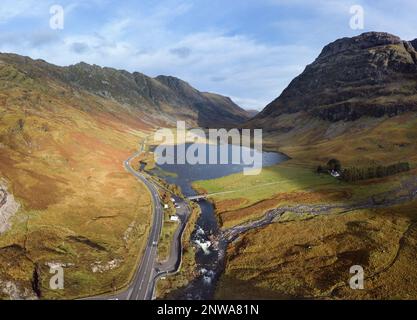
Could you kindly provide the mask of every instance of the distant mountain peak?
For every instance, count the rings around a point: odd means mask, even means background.
[[[175,83],[181,83],[189,85],[190,84],[185,81],[176,77],[167,75],[160,75],[156,77],[155,78],[155,79],[161,82],[165,82],[170,83],[168,82]]]
[[[358,36],[352,37],[347,37],[339,39],[325,46],[320,54],[319,58],[323,58],[327,56],[335,54],[339,54],[345,51],[352,50],[361,50],[379,46],[382,46],[394,44],[399,44],[402,40],[397,36],[388,33],[382,32],[367,32]]]
[[[89,64],[83,61],[80,62],[75,64],[69,67],[74,67],[86,70],[92,70],[94,69],[99,70],[104,69],[101,66],[93,64]]]
[[[160,75],[154,78],[154,79],[158,81],[173,90],[175,90],[179,93],[184,93],[184,91],[192,91],[195,93],[199,92],[194,88],[187,82],[178,78],[173,76]]]

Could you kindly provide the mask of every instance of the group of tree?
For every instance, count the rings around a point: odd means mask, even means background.
[[[400,163],[394,164],[387,166],[374,166],[366,168],[361,168],[355,167],[345,168],[341,173],[341,179],[348,182],[352,182],[362,180],[381,178],[399,173],[408,171],[410,170],[410,166],[408,162],[402,162]]]
[[[341,162],[336,159],[332,159],[324,166],[318,166],[317,173],[336,173],[340,174],[340,179],[345,180],[343,181],[351,182],[370,179],[381,178],[410,170],[410,164],[407,162],[402,162],[386,166],[379,165],[375,165],[370,167],[356,167],[342,168]]]
[[[342,168],[341,163],[338,159],[330,159],[325,166],[318,166],[317,171],[317,173],[328,173],[332,171],[341,172]]]

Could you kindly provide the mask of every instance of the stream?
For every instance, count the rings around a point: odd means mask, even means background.
[[[203,200],[198,203],[201,209],[201,214],[197,222],[196,228],[192,235],[192,239],[193,245],[197,248],[196,253],[196,260],[199,276],[186,287],[182,289],[178,297],[179,299],[202,300],[212,299],[214,294],[216,281],[220,275],[223,269],[222,265],[223,257],[227,244],[218,240],[220,232],[213,205],[208,200]],[[242,172],[246,168],[251,167],[242,162],[238,164],[198,164],[192,165],[187,163],[183,164],[164,164],[158,166],[160,170],[154,170],[154,173],[158,175],[168,182],[179,186],[186,197],[198,194],[192,187],[193,181],[215,179],[235,173]],[[270,166],[288,160],[287,156],[283,154],[274,152],[263,152],[236,145],[229,144],[228,147],[229,156],[234,152],[240,152],[243,158],[245,153],[257,154],[262,157],[262,167]],[[206,145],[206,154],[207,160],[212,149],[213,145]],[[182,146],[175,146],[174,159],[174,163],[177,163],[176,158],[177,148]],[[214,147],[219,155],[220,145]],[[185,148],[187,151],[191,144],[185,144]],[[163,173],[169,172],[170,174]]]

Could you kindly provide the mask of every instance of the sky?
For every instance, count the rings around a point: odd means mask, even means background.
[[[201,91],[214,92],[228,96],[244,108],[261,110],[284,90],[293,78],[302,72],[307,64],[312,63],[326,44],[342,37],[350,37],[369,31],[382,31],[392,33],[406,40],[417,39],[417,0],[411,0],[374,0],[152,0],[72,0],[0,0],[0,51],[16,53],[60,65],[70,65],[82,61],[92,64],[145,73],[150,76],[171,75],[183,79]],[[351,20],[358,12],[351,12],[351,7],[360,5],[363,10],[363,25],[357,24],[352,28]],[[55,4],[63,8],[63,24],[53,24],[57,11],[51,10]]]

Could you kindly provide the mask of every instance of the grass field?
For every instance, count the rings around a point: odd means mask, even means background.
[[[414,271],[417,267],[415,247],[416,241],[417,202],[386,209],[370,210],[361,210],[339,215],[318,216],[312,219],[278,222],[256,231],[251,231],[229,247],[226,270],[219,283],[216,299],[282,299],[286,298],[377,299],[415,299],[417,295],[416,276]],[[352,265],[362,265],[365,273],[365,290],[352,290],[348,285],[351,275],[349,271]]]
[[[374,194],[385,192],[399,185],[403,179],[408,177],[410,173],[402,174],[387,178],[350,184],[340,181],[328,175],[319,175],[315,173],[313,168],[295,165],[291,161],[263,169],[260,175],[252,176],[245,176],[240,173],[213,180],[198,181],[193,186],[202,193],[216,194],[211,198],[214,202],[221,225],[226,228],[262,216],[267,210],[285,205],[324,203],[340,204],[351,203],[366,199]]]

